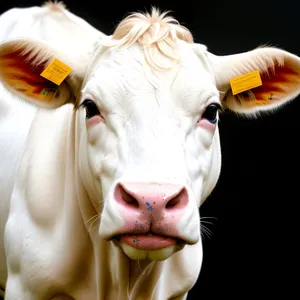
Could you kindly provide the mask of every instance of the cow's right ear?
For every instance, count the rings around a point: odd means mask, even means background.
[[[30,40],[19,40],[11,40],[0,44],[0,79],[6,88],[14,94],[38,107],[49,108],[57,108],[64,104],[75,102],[75,98],[78,90],[81,86],[84,74],[84,67],[80,65],[80,61],[76,61],[76,65],[61,54],[46,44],[38,41]],[[41,73],[48,67],[48,72]],[[62,83],[58,82],[63,78]]]

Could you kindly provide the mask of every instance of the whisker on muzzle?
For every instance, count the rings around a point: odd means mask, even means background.
[[[205,237],[210,238],[213,234],[212,230],[208,228],[209,227],[205,224],[214,225],[214,223],[213,221],[209,221],[206,219],[212,219],[217,220],[217,218],[213,217],[200,217],[200,230],[201,236],[204,241]]]
[[[89,227],[89,231],[88,229],[89,232],[95,228],[97,227],[95,225],[93,229],[93,225],[100,219],[101,214],[102,213],[99,213],[93,216],[89,219],[86,221],[85,222],[86,226],[90,221],[91,223]]]

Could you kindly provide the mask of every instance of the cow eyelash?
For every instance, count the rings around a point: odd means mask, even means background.
[[[201,117],[201,119],[205,119],[209,121],[210,123],[215,124],[217,121],[217,115],[218,111],[222,110],[222,106],[219,103],[215,102],[216,103],[212,103],[207,106]]]
[[[86,119],[89,119],[97,115],[101,115],[99,110],[96,104],[93,100],[87,99],[86,99],[80,104],[79,108],[84,108],[86,111]]]

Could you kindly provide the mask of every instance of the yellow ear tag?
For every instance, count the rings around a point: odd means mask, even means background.
[[[60,85],[67,76],[71,73],[72,69],[73,68],[71,68],[62,62],[57,59],[54,59],[46,68],[40,75],[41,76],[58,85]]]
[[[239,93],[243,92],[262,85],[262,81],[258,69],[254,71],[250,72],[240,76],[235,77],[230,80],[231,90],[232,88],[232,94],[235,95]]]

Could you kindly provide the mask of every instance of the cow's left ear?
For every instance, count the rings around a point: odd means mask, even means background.
[[[270,47],[262,47],[251,51],[239,54],[223,56],[217,56],[205,51],[204,55],[207,57],[212,72],[215,78],[217,87],[221,93],[221,96],[224,107],[238,113],[249,114],[251,115],[261,111],[273,110],[298,96],[300,92],[300,58],[286,51]],[[251,88],[253,86],[257,87]]]
[[[68,61],[68,57],[66,57],[46,44],[39,41],[18,39],[0,43],[0,79],[6,88],[14,94],[38,107],[49,108],[56,108],[67,103],[74,103],[76,94],[82,83],[84,72],[80,60],[75,62]]]

